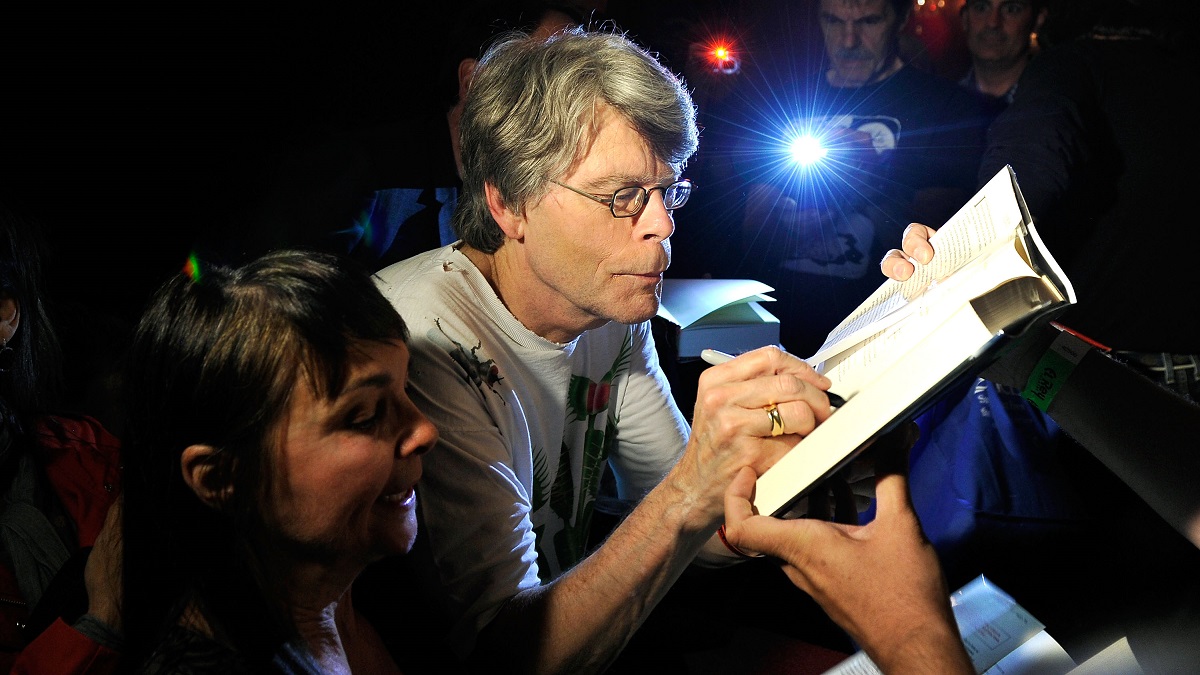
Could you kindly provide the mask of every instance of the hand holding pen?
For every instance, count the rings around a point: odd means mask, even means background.
[[[824,392],[830,385],[830,380],[814,370],[809,364],[777,347],[767,346],[747,353],[725,364],[706,369],[700,374],[688,441],[684,453],[663,482],[702,506],[711,521],[697,523],[703,527],[717,527],[723,519],[724,492],[737,472],[747,465],[761,475],[833,413]]]
[[[718,365],[733,360],[736,356],[718,350],[710,349],[706,349],[701,352],[701,359],[712,365]],[[829,400],[830,406],[835,409],[845,405],[846,401],[843,397],[831,391],[826,390],[825,393]]]

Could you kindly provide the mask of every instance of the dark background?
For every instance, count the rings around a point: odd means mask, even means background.
[[[160,10],[8,4],[0,13],[0,199],[45,228],[52,246],[48,275],[51,295],[132,322],[150,291],[182,266],[199,232],[222,225],[261,193],[287,153],[332,130],[401,122],[431,104],[443,26],[462,3],[402,3],[366,2],[288,11],[178,4]],[[610,18],[694,85],[703,123],[718,126],[720,86],[687,62],[689,43],[731,38],[748,59],[800,52],[813,36],[803,24],[805,3],[726,0],[617,2],[581,4],[581,11],[597,23]],[[693,231],[677,257],[679,274],[703,273],[682,263],[692,246],[699,255],[725,226],[724,222],[698,222],[700,210],[680,223]],[[705,170],[705,137],[691,169]]]
[[[286,151],[323,129],[370,123],[404,114],[411,101],[425,96],[432,67],[432,47],[401,35],[432,37],[434,31],[419,28],[436,20],[430,9],[425,17],[395,2],[358,9],[288,14],[177,7],[163,13],[48,7],[22,10],[1,19],[0,196],[48,231],[53,254],[49,277],[52,293],[103,306],[128,319],[135,317],[149,290],[183,265],[196,231],[218,222],[258,194]]]

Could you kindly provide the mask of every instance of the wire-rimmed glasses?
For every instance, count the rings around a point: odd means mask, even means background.
[[[672,211],[686,205],[694,186],[689,180],[680,180],[666,186],[658,186],[647,189],[640,186],[628,186],[617,189],[611,196],[589,193],[552,179],[551,182],[595,201],[609,206],[611,214],[617,218],[631,218],[641,213],[649,201],[650,193],[656,190],[661,191],[666,211]]]

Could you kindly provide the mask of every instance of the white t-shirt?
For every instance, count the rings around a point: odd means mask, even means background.
[[[413,400],[440,430],[440,444],[424,457],[424,474],[417,488],[423,524],[437,572],[457,619],[450,643],[462,652],[471,649],[476,634],[511,596],[558,576],[580,559],[607,457],[621,501],[635,503],[657,484],[683,453],[689,429],[672,397],[666,377],[659,366],[649,322],[633,325],[613,323],[586,332],[568,344],[556,344],[529,331],[511,314],[473,263],[452,245],[393,264],[378,273],[379,286],[410,327],[410,377]]]

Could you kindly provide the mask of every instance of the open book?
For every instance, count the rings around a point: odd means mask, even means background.
[[[1045,626],[1007,594],[981,575],[951,595],[950,600],[959,632],[977,675],[1088,675],[1104,673],[1134,674],[1143,672],[1126,639],[1121,638],[1102,651],[1078,665],[1061,645],[1045,630]],[[823,675],[879,675],[880,671],[864,652],[859,651]]]
[[[830,390],[846,399],[846,403],[758,478],[754,502],[760,514],[782,515],[812,487],[847,465],[871,440],[924,410],[959,379],[979,373],[996,355],[1005,340],[1076,302],[1073,287],[1037,234],[1011,167],[1005,167],[933,235],[934,258],[905,282],[888,280],[830,333],[824,345],[808,361],[833,381]]]
[[[760,303],[774,301],[768,294],[773,288],[761,282],[747,279],[686,279],[664,278],[658,315],[676,326],[677,352],[678,359],[699,358],[703,349],[710,348],[736,354],[772,344],[780,344],[780,321]]]

